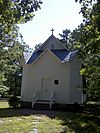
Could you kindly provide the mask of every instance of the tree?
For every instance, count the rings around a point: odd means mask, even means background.
[[[23,52],[24,51],[29,47],[24,43],[22,36],[19,32],[19,29],[17,24],[22,24],[27,22],[28,21],[32,20],[32,19],[34,16],[34,12],[40,9],[40,4],[41,6],[42,2],[37,0],[0,0],[0,86],[4,86],[9,87],[9,89],[10,91],[16,89],[16,83],[19,83],[15,80],[19,79],[18,77],[20,70],[21,72],[21,67],[19,66],[19,62]],[[1,89],[3,87],[0,87],[0,91]]]
[[[71,32],[69,29],[65,29],[65,31],[64,29],[62,34],[59,33],[59,34],[62,39],[58,39],[60,40],[62,44],[64,44],[69,51],[72,49],[72,45],[71,45],[69,40]]]
[[[18,31],[18,26],[16,26],[16,24],[25,23],[28,21],[32,20],[32,19],[34,16],[34,11],[36,11],[40,8],[40,4],[43,2],[36,0],[0,0],[0,32],[1,30],[0,35],[0,40],[2,47],[11,45],[14,41],[14,38],[19,37],[17,36],[21,36],[20,35]]]
[[[73,50],[78,49],[79,51],[79,57],[82,61],[84,66],[81,70],[80,72],[84,77],[85,75],[86,82],[86,86],[82,88],[87,90],[86,91],[88,98],[93,100],[93,99],[97,100],[100,99],[100,77],[99,79],[100,73],[100,37],[100,1],[93,3],[93,0],[75,0],[78,1],[81,5],[81,9],[80,13],[82,13],[83,17],[83,23],[82,23],[74,30],[70,33],[70,36],[67,35],[69,34],[66,34],[67,38],[67,42],[66,42],[69,47],[70,43],[71,45],[72,46],[70,50]]]
[[[40,44],[36,44],[34,48],[36,49],[34,50],[37,50],[41,47],[42,43],[38,43]]]
[[[9,88],[3,85],[0,85],[0,96],[2,97],[7,95],[8,93]]]
[[[80,48],[79,51],[79,57],[83,60],[84,64],[84,68],[81,70],[81,74],[84,74],[86,78],[87,84],[87,91],[88,97],[89,97],[96,100],[99,99],[100,99],[100,90],[99,88],[100,84],[100,80],[99,76],[100,68],[99,69],[100,63],[100,52],[99,48],[100,42],[100,1],[98,0],[94,3],[92,3],[92,0],[90,1],[91,0],[83,1],[85,0],[80,0],[81,8],[81,12],[83,16],[83,25],[79,25],[81,26],[73,32],[73,34],[78,34],[75,36],[77,36],[78,40],[76,41]],[[79,31],[80,35],[78,33]]]
[[[80,26],[71,33],[71,38],[73,38],[73,40],[72,44],[76,46],[76,49],[80,50],[79,51],[79,59],[80,57],[82,61],[84,66],[81,70],[80,73],[83,75],[85,75],[86,81],[87,85],[86,83],[86,88],[83,89],[87,89],[87,91],[88,97],[93,98],[100,98],[99,83],[99,73],[100,69],[99,67],[100,63],[100,59],[99,55],[100,53],[98,48],[100,43],[98,41],[99,37],[97,34],[97,38],[95,38],[96,39],[97,39],[94,43],[93,39],[94,41],[94,34],[91,32],[90,31],[90,26],[86,24],[81,24]]]

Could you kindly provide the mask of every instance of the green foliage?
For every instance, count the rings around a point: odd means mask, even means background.
[[[99,91],[100,84],[100,80],[99,76],[100,72],[100,48],[100,31],[99,29],[100,25],[99,21],[100,23],[100,3],[98,1],[92,4],[92,0],[91,2],[87,0],[88,1],[82,1],[81,4],[81,13],[83,14],[84,22],[84,23],[79,26],[78,29],[75,29],[72,34],[74,39],[75,39],[76,43],[79,48],[79,56],[83,61],[84,67],[85,68],[81,70],[81,74],[84,74],[86,76],[87,90],[88,97],[93,99],[96,100],[100,99],[100,89]],[[76,35],[76,39],[75,37]]]
[[[66,46],[66,47],[69,51],[72,50],[73,47],[69,40],[71,32],[69,29],[63,30],[63,33],[61,34],[59,34],[62,39],[60,39],[61,43]]]
[[[26,23],[28,21],[30,21],[34,16],[34,12],[38,10],[39,8],[40,10],[40,4],[43,2],[36,0],[23,0],[25,1],[21,0],[1,0],[0,3],[0,43],[1,43],[0,47],[2,48],[10,45],[10,46],[16,41],[17,37],[21,37],[21,36],[18,31],[18,26],[15,24]]]
[[[0,95],[3,96],[7,95],[9,88],[5,86],[4,87],[1,83],[0,88]]]
[[[86,87],[85,89],[89,98],[90,99],[99,100],[100,98],[100,77],[99,79],[100,75],[100,1],[98,1],[94,2],[93,0],[76,0],[76,2],[79,1],[79,2],[81,5],[81,9],[80,13],[82,13],[83,17],[83,23],[82,23],[74,30],[69,34],[69,32],[63,32],[63,34],[61,34],[63,38],[63,40],[66,36],[65,42],[64,42],[69,50],[73,50],[78,49],[79,51],[79,57],[82,61],[84,66],[80,72],[82,76],[83,75],[84,75],[86,80]],[[65,29],[64,31],[66,31]]]
[[[7,48],[4,53],[0,56],[0,58],[2,58],[0,61],[0,67],[1,65],[0,69],[1,73],[0,75],[1,75],[0,81],[3,87],[4,86],[9,87],[9,91],[8,92],[15,89],[15,84],[16,80],[15,82],[17,75],[16,77],[16,73],[20,71],[21,74],[21,68],[19,64],[20,62],[20,58],[21,60],[23,50],[22,46],[18,43],[14,43],[16,44],[12,46]],[[21,84],[20,82],[22,81],[20,81],[19,84]]]
[[[42,43],[38,44],[35,45],[35,50],[39,49],[41,47]]]
[[[19,94],[20,92],[21,76],[18,76],[22,74],[21,70],[22,70],[20,66],[20,60],[22,56],[23,51],[29,50],[29,47],[24,43],[22,35],[19,33],[19,29],[18,24],[26,23],[28,21],[32,20],[32,19],[34,16],[34,12],[40,9],[40,4],[41,6],[42,2],[37,0],[0,0],[0,84],[9,88],[9,93],[15,95],[17,92],[15,90],[19,89]]]

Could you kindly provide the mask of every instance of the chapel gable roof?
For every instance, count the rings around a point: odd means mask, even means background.
[[[52,34],[38,49],[34,51],[30,58],[29,59],[28,61],[27,59],[27,64],[30,64],[35,61],[45,53],[45,51],[49,50],[48,51],[50,52],[59,59],[62,63],[70,61],[74,56],[75,58],[75,56],[77,53],[77,51],[73,51],[73,52],[67,50],[65,46]],[[59,47],[51,48],[50,46],[53,42],[56,46],[59,45]]]
[[[60,39],[58,39],[52,34],[40,47],[36,50],[35,51],[35,52],[39,50],[44,50],[48,48],[51,49],[53,48],[49,46],[51,45],[54,45],[54,48],[52,49],[66,49],[67,51],[67,48],[58,40]],[[57,46],[58,46],[58,47],[57,48]]]
[[[73,59],[73,58],[77,53],[77,51],[70,52],[64,49],[60,49],[62,50],[49,50],[52,54],[56,56],[62,63],[67,62]],[[45,50],[40,50],[32,54],[32,55],[28,61],[27,64],[31,64],[33,62],[39,57],[41,57],[47,49],[44,51]]]

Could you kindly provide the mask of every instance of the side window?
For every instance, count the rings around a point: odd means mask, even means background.
[[[54,84],[57,85],[59,84],[59,80],[54,80]]]

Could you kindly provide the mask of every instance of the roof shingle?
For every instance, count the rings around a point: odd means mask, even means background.
[[[70,52],[65,49],[61,49],[59,50],[51,50],[52,53],[59,58],[62,62],[66,62],[70,60],[76,55],[77,51]],[[34,51],[32,55],[29,59],[27,63],[27,64],[31,64],[33,61],[37,59],[37,56],[38,58],[40,54],[41,56],[41,54],[43,51],[44,50],[39,50],[35,52]]]

